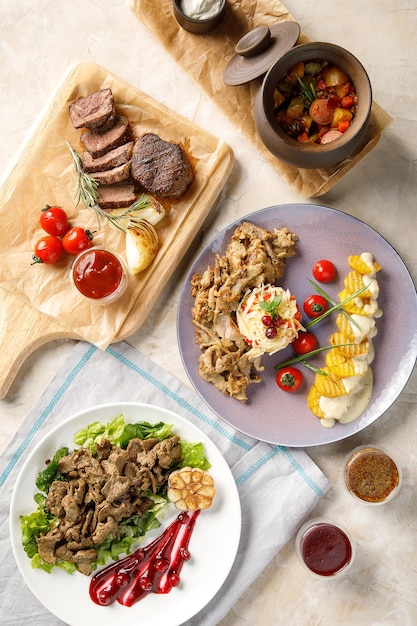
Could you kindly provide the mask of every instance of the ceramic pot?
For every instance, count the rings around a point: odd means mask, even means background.
[[[365,141],[370,119],[372,102],[372,92],[369,78],[364,68],[357,58],[343,47],[319,41],[295,46],[275,62],[265,76],[261,87],[256,97],[254,114],[257,132],[265,145],[272,154],[282,161],[299,168],[314,169],[332,167],[343,161],[360,149]],[[299,62],[318,61],[326,61],[337,66],[349,76],[355,87],[358,98],[358,109],[349,128],[337,139],[325,145],[301,143],[290,137],[275,119],[273,92],[285,72]]]

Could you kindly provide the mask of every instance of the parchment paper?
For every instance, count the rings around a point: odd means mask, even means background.
[[[198,35],[190,33],[179,26],[174,16],[171,0],[131,0],[132,11],[161,43],[175,60],[196,80],[199,85],[216,103],[232,121],[240,132],[250,140],[262,155],[280,175],[304,197],[317,197],[328,191],[367,154],[373,149],[378,142],[384,128],[393,120],[377,103],[373,102],[371,120],[365,144],[359,152],[332,168],[313,170],[301,169],[285,164],[270,153],[257,135],[253,114],[255,96],[261,85],[261,78],[248,84],[235,87],[225,85],[223,81],[223,70],[234,53],[235,45],[240,38],[255,27],[265,24],[270,26],[282,21],[295,20],[282,3],[277,0],[228,0],[227,12],[224,20],[213,32],[203,35]],[[302,31],[298,43],[308,43],[308,39]]]
[[[118,337],[119,328],[133,328],[140,315],[151,307],[207,213],[214,202],[213,195],[220,190],[232,168],[233,154],[229,146],[132,86],[90,61],[74,66],[63,80],[46,112],[25,145],[14,166],[0,189],[0,247],[3,253],[0,268],[0,298],[3,289],[16,295],[16,308],[22,300],[36,310],[56,319],[63,327],[73,331],[75,335],[104,349]],[[69,278],[70,268],[74,257],[67,255],[55,265],[31,264],[34,245],[44,232],[39,225],[40,211],[46,204],[62,206],[67,212],[72,226],[78,225],[95,232],[93,242],[125,255],[125,235],[103,219],[100,226],[94,211],[82,205],[76,206],[77,177],[66,141],[78,152],[82,152],[81,133],[72,127],[67,106],[77,98],[107,87],[112,89],[118,111],[127,116],[137,136],[147,132],[156,132],[161,138],[184,145],[194,169],[195,180],[180,200],[166,205],[167,214],[157,227],[160,245],[158,256],[148,269],[130,277],[127,291],[118,302],[103,306],[87,300],[74,291]]]

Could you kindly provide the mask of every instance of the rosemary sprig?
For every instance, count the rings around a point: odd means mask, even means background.
[[[318,323],[333,312],[340,309],[347,303],[358,296],[368,288],[366,284],[365,286],[355,292],[339,303],[335,303],[335,305],[330,308],[320,316],[310,321],[305,327],[307,329]],[[357,326],[356,322],[349,316],[350,320]]]
[[[314,86],[310,83],[309,87],[299,76],[296,72],[295,75],[300,86],[300,92],[303,97],[311,104],[317,97],[317,95]]]
[[[97,217],[99,228],[101,225],[101,219],[108,220],[113,226],[126,233],[126,229],[123,223],[127,221],[134,222],[140,218],[137,214],[137,212],[150,206],[151,204],[149,197],[143,194],[131,205],[127,208],[116,214],[104,211],[97,202],[99,182],[83,170],[82,158],[71,146],[67,140],[67,145],[72,157],[77,177],[77,184],[76,205],[82,203],[87,207],[93,209]]]
[[[302,355],[295,356],[288,360],[278,364],[273,367],[277,370],[285,367],[300,362],[305,365],[307,365],[303,362],[307,359],[312,357],[322,352],[330,349],[337,348],[354,345],[353,343],[346,343],[344,344],[330,345],[318,348],[307,353]]]

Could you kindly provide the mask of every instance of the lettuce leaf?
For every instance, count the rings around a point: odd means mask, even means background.
[[[40,534],[48,532],[56,523],[56,518],[45,510],[40,506],[38,506],[37,510],[28,515],[20,517],[22,536],[22,543],[25,551],[31,559],[38,551],[36,539]]]
[[[187,466],[199,468],[204,471],[208,470],[211,466],[205,454],[204,447],[202,443],[189,443],[181,439],[180,443],[182,450],[182,454],[181,467],[185,467]]]
[[[46,468],[39,473],[36,482],[36,487],[45,493],[47,493],[51,485],[54,480],[62,480],[62,476],[59,472],[58,465],[58,461],[69,453],[68,447],[61,447],[55,454],[52,460],[46,467]]]
[[[155,424],[151,424],[148,422],[139,422],[135,424],[128,424],[125,422],[124,415],[120,414],[108,423],[104,424],[97,422],[92,423],[85,428],[78,431],[74,438],[74,442],[79,445],[90,448],[91,452],[95,452],[95,443],[105,439],[110,441],[114,445],[126,448],[131,438],[139,438],[143,440],[154,437],[162,440],[170,436],[173,426],[162,422]]]

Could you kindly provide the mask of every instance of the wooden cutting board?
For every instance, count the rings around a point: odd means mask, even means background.
[[[127,338],[141,326],[211,210],[231,172],[234,161],[232,150],[228,145],[147,95],[93,63],[88,62],[75,65],[65,76],[49,106],[25,144],[7,178],[0,187],[0,240],[4,261],[0,268],[0,398],[5,397],[19,369],[27,357],[39,347],[55,339],[68,338],[88,341],[104,349],[111,343]],[[94,230],[97,226],[96,217],[90,209],[75,206],[76,178],[66,141],[76,150],[81,150],[80,133],[72,128],[68,113],[68,104],[79,97],[106,87],[111,87],[117,104],[128,118],[138,136],[144,132],[156,132],[164,139],[184,145],[194,167],[195,180],[181,199],[167,207],[167,215],[157,227],[161,247],[154,263],[141,274],[130,277],[127,291],[120,301],[108,307],[91,304],[74,293],[68,278],[71,259],[60,262],[58,266],[30,265],[34,242],[43,234],[38,224],[40,209],[46,204],[57,204],[69,211],[70,223]],[[124,234],[106,224],[95,243],[105,245],[124,255]]]

